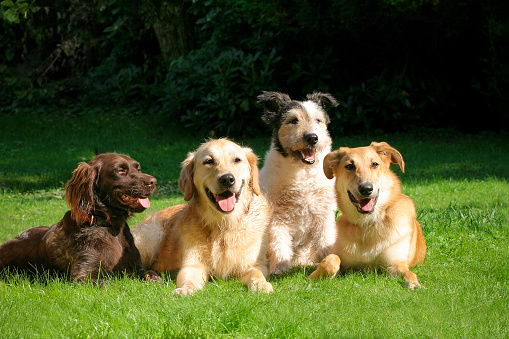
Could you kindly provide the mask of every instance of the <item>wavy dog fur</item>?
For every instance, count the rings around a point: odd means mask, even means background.
[[[291,100],[287,94],[276,92],[264,92],[258,97],[258,101],[264,104],[263,120],[273,128],[272,144],[265,157],[264,165],[260,173],[261,188],[274,209],[269,229],[269,268],[271,273],[281,273],[293,266],[318,264],[329,252],[335,240],[336,232],[335,226],[336,196],[334,188],[334,182],[327,179],[322,171],[322,162],[326,154],[330,152],[332,142],[327,129],[329,118],[325,110],[326,107],[334,107],[339,104],[330,94],[316,93],[308,95],[306,101]]]
[[[190,153],[183,162],[179,185],[188,203],[169,207],[149,216],[133,230],[135,242],[140,251],[144,265],[158,272],[168,272],[180,269],[177,278],[177,289],[173,292],[183,295],[191,294],[203,287],[211,274],[220,278],[236,277],[246,284],[249,289],[268,293],[272,291],[272,286],[266,279],[268,273],[266,265],[266,231],[270,215],[269,205],[260,191],[258,177],[257,156],[248,148],[244,148],[226,139],[218,139],[204,143],[194,152]]]
[[[68,273],[72,280],[97,282],[100,271],[104,273],[117,272],[141,272],[146,280],[161,281],[160,276],[153,272],[143,270],[140,256],[133,239],[126,221],[135,212],[143,212],[148,206],[148,197],[154,191],[157,181],[150,175],[141,173],[139,163],[129,157],[118,154],[100,154],[88,163],[80,163],[65,187],[65,197],[70,209],[58,223],[50,227],[40,226],[23,231],[19,235],[0,246],[0,268],[13,267],[29,271],[42,269]]]

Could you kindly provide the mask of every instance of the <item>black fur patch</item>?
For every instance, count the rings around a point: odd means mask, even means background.
[[[272,141],[273,139],[273,144],[276,151],[282,155],[283,157],[287,157],[289,155],[285,150],[279,139],[277,134],[277,130],[274,130],[273,136]]]

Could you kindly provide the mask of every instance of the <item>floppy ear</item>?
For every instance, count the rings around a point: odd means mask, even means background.
[[[340,147],[340,149],[329,153],[325,156],[323,163],[323,169],[325,174],[328,179],[332,179],[335,175],[334,172],[335,168],[337,168],[340,162],[343,155],[343,154]]]
[[[195,152],[190,152],[187,157],[182,163],[182,168],[180,176],[179,184],[179,188],[184,192],[184,198],[187,202],[191,199],[195,192],[193,180],[194,168],[194,160]]]
[[[270,92],[264,91],[257,97],[258,103],[262,103],[264,106],[264,113],[262,116],[262,120],[270,126],[277,127],[280,115],[280,111],[285,104],[291,102],[290,97],[286,94],[278,92]]]
[[[386,142],[372,142],[370,145],[379,155],[382,159],[389,167],[391,163],[399,165],[403,173],[404,173],[405,164],[402,156],[399,151],[392,147]]]
[[[337,107],[339,104],[337,100],[330,94],[328,93],[315,92],[307,95],[307,99],[316,103],[322,107]]]
[[[97,176],[97,169],[89,164],[82,162],[78,166],[73,172],[72,178],[66,183],[65,190],[65,199],[71,210],[71,218],[79,223],[83,222],[87,220],[94,207],[94,193],[93,189]]]
[[[256,195],[260,195],[261,191],[259,183],[259,175],[258,162],[258,158],[250,148],[244,147],[246,148],[243,148],[248,161],[250,166],[251,179],[250,186],[252,187],[253,191]]]

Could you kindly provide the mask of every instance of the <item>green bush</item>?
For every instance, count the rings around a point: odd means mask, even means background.
[[[432,123],[442,111],[435,112],[435,116],[431,116],[433,108],[446,106],[447,90],[446,85],[437,86],[436,82],[428,82],[421,78],[411,80],[407,77],[393,76],[385,73],[363,81],[359,84],[350,86],[348,90],[337,95],[340,101],[340,106],[332,117],[330,129],[336,133],[349,134],[371,132],[391,132],[405,130],[410,130],[414,128],[437,127]],[[428,112],[429,116],[423,119],[424,112]]]
[[[259,116],[259,108],[256,104],[256,96],[263,90],[275,87],[274,69],[276,65],[281,59],[274,47],[267,54],[260,52],[252,53],[243,51],[233,47],[220,49],[216,43],[210,41],[199,50],[191,53],[187,56],[173,62],[169,70],[166,80],[161,88],[161,100],[163,110],[173,119],[180,119],[185,126],[212,135],[234,135],[239,133],[253,134],[260,129],[263,125]]]

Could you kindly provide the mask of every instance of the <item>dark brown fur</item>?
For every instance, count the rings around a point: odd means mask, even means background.
[[[150,175],[141,173],[139,164],[129,157],[118,154],[100,154],[88,163],[80,163],[65,188],[65,197],[70,209],[59,222],[50,227],[44,226],[35,227],[21,232],[18,236],[4,243],[0,248],[0,268],[10,267],[31,271],[40,269],[68,273],[71,280],[96,282],[100,277],[100,273],[125,272],[129,273],[140,272],[146,280],[161,281],[161,277],[154,272],[143,270],[139,252],[135,245],[129,228],[126,222],[133,212],[141,212],[145,209],[138,198],[148,196],[154,191],[157,180]]]

